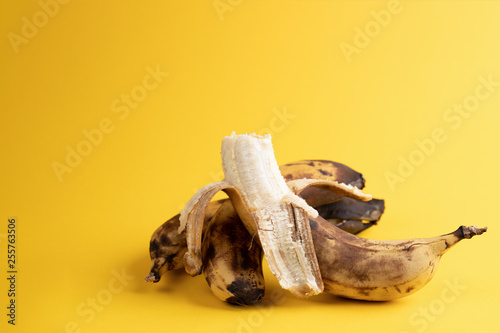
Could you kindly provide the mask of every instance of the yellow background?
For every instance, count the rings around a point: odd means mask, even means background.
[[[498,321],[498,228],[500,89],[500,3],[495,1],[301,1],[219,1],[227,7],[215,8],[213,1],[74,1],[51,8],[53,16],[44,15],[39,1],[3,1],[0,6],[1,66],[0,106],[1,112],[1,240],[1,327],[11,332],[286,332],[492,332]],[[159,284],[146,284],[143,279],[150,269],[148,245],[152,232],[169,217],[177,213],[198,188],[221,178],[219,149],[222,137],[233,132],[271,132],[279,164],[306,158],[328,159],[342,162],[362,172],[367,180],[366,191],[386,201],[386,212],[379,224],[361,235],[377,239],[423,237],[449,233],[462,224],[487,226],[491,229],[483,236],[462,242],[445,255],[433,280],[415,295],[393,302],[377,303],[351,301],[324,294],[301,301],[280,289],[275,279],[266,269],[267,307],[233,307],[220,302],[211,293],[203,277],[192,278],[180,272],[169,272]],[[15,217],[18,225],[17,325],[7,325],[6,236],[8,218]],[[85,147],[83,131],[97,129],[105,118],[113,127],[72,170],[57,177],[53,163],[66,164],[67,148]],[[410,156],[419,163],[394,184],[387,180]],[[146,96],[125,116],[121,95],[145,92]],[[427,142],[436,128],[446,137],[423,155],[415,140]],[[19,44],[12,43],[12,35],[22,37],[23,25],[36,19],[40,27]],[[477,101],[473,111],[462,119],[448,109]],[[150,91],[142,88],[148,69],[169,74],[149,83]],[[397,8],[382,24],[376,22],[374,13],[390,13],[388,8]],[[350,45],[358,51],[346,57],[340,46]],[[480,82],[480,78],[493,80],[490,93]],[[451,283],[461,286],[449,302]],[[368,41],[358,34],[366,28],[371,29]],[[101,300],[94,311],[90,304],[96,298]],[[117,281],[115,274],[124,274],[128,279]],[[482,99],[475,97],[478,88]]]

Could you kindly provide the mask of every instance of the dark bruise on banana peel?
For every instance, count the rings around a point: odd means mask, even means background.
[[[215,296],[231,305],[248,305],[256,303],[263,297],[265,289],[264,279],[262,269],[263,250],[257,244],[247,230],[236,212],[232,204],[228,201],[221,206],[210,222],[203,237],[202,255],[203,261],[203,271],[206,280]]]

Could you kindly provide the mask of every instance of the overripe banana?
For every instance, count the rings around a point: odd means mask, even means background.
[[[187,250],[185,232],[177,233],[180,225],[179,213],[161,225],[152,235],[150,242],[151,269],[145,280],[149,282],[158,282],[163,274],[169,270],[184,268],[183,257]],[[341,163],[324,160],[303,160],[282,165],[279,168],[283,176],[288,180],[307,178],[328,179],[363,188],[365,183],[362,174]],[[342,200],[336,206],[335,210],[326,208],[328,204],[342,199],[342,197],[332,192],[316,188],[306,189],[305,199],[309,205],[318,208],[321,216],[349,232],[357,233],[376,223],[383,212],[383,200],[382,205],[375,199],[367,204],[373,206],[370,211],[378,211],[378,216],[373,215],[372,219],[366,218],[366,214],[358,209],[363,214],[346,221],[334,213],[343,210],[337,207],[343,203],[351,205],[351,202]],[[219,208],[226,199],[210,202],[205,213],[205,219],[204,228]],[[365,202],[357,201],[361,205]],[[205,229],[201,232],[205,234]]]
[[[322,218],[318,217],[310,221],[314,244],[326,292],[336,295],[354,299],[377,301],[383,301],[397,299],[414,293],[430,281],[436,270],[439,261],[442,255],[460,240],[482,234],[487,228],[468,227],[462,226],[452,233],[436,237],[401,240],[370,240],[353,235],[333,226]]]
[[[364,193],[356,187],[328,180],[299,179],[286,183],[280,172],[274,156],[270,135],[262,136],[254,135],[233,135],[223,138],[221,153],[224,176],[224,180],[210,184],[200,189],[186,205],[180,216],[181,225],[178,232],[182,232],[186,227],[186,238],[188,249],[184,257],[185,271],[193,276],[199,274],[202,268],[201,244],[205,210],[213,196],[220,191],[226,192],[243,223],[250,234],[258,236],[255,241],[261,245],[270,269],[282,287],[298,297],[306,297],[318,294],[324,290],[309,225],[309,218],[317,218],[318,212],[307,204],[305,200],[295,194],[309,187],[317,187],[330,190],[340,195],[366,201],[371,200],[371,196]]]

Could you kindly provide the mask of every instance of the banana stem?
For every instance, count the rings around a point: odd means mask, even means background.
[[[487,231],[487,227],[480,228],[476,226],[460,226],[455,233],[457,233],[457,237],[461,239],[469,239],[473,237],[473,236],[480,235]]]
[[[434,244],[435,253],[441,255],[442,255],[446,252],[453,246],[459,242],[464,239],[469,239],[477,235],[480,235],[487,231],[487,227],[481,228],[474,226],[461,226],[452,233],[436,237],[435,236],[436,241]]]

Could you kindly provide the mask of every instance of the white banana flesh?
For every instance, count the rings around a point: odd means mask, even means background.
[[[302,296],[308,296],[320,293],[324,290],[315,254],[309,227],[309,218],[307,214],[314,218],[318,215],[317,211],[311,207],[302,199],[292,193],[281,174],[277,163],[275,159],[270,137],[260,138],[253,136],[231,136],[224,139],[222,145],[222,157],[225,180],[240,190],[241,197],[253,218],[249,221],[243,220],[247,228],[253,234],[257,232],[272,273],[278,278],[282,287],[292,292],[297,292]]]

